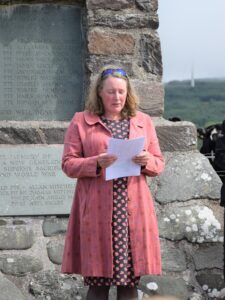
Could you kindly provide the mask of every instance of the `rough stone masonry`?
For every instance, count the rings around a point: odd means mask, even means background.
[[[23,11],[27,11],[28,15],[37,11],[41,14],[47,6],[49,19],[53,9],[57,8],[60,17],[68,8],[77,8],[81,11],[82,45],[82,69],[85,83],[80,98],[81,109],[84,102],[87,84],[91,82],[98,70],[103,64],[114,63],[121,65],[126,69],[141,99],[140,108],[153,117],[162,149],[166,158],[166,171],[158,178],[148,181],[153,193],[159,222],[163,265],[163,273],[161,277],[148,276],[142,277],[139,289],[140,297],[145,294],[175,295],[183,300],[225,299],[223,276],[223,210],[219,205],[220,180],[205,157],[198,152],[197,145],[196,128],[192,123],[184,122],[173,123],[163,119],[164,93],[162,81],[162,65],[160,41],[157,31],[159,24],[157,12],[158,0],[92,0],[46,1],[0,0],[0,26],[4,26],[6,21],[14,22],[16,12],[21,12],[17,17],[23,33],[29,30],[23,17]],[[44,299],[60,300],[85,299],[86,290],[83,286],[81,277],[75,274],[71,276],[59,274],[64,240],[69,214],[51,214],[51,208],[45,215],[8,216],[2,215],[0,219],[0,300],[21,300]],[[62,148],[64,134],[70,119],[60,119],[57,113],[53,119],[35,118],[35,112],[29,120],[29,113],[23,121],[16,116],[12,119],[0,119],[0,157],[4,147],[45,147],[54,146],[56,150]],[[47,68],[46,56],[48,58],[48,69],[39,74],[43,76],[46,72],[49,77],[35,77],[29,87],[39,82],[42,89],[35,94],[36,99],[40,99],[39,105],[44,105],[42,90],[44,85],[50,102],[57,95],[58,102],[63,106],[59,96],[68,90],[74,82],[64,83],[66,90],[60,88],[60,81],[67,71],[59,68],[58,72],[54,67],[56,63],[53,58],[72,49],[72,53],[75,48],[60,48],[60,52],[52,53],[51,47],[41,47],[42,55],[38,51],[37,68]],[[27,106],[33,98],[32,89],[22,93],[19,89],[21,74],[17,78],[18,85],[14,85],[15,72],[7,74],[7,80],[3,79],[2,66],[0,72],[0,79],[5,92],[3,100],[9,107],[16,90],[19,99],[28,99]],[[2,47],[11,47],[17,54],[22,44],[27,42],[26,35],[18,45],[18,35],[10,39],[6,36]],[[21,85],[31,78],[26,77],[34,60],[27,62],[33,44],[30,43],[23,57],[24,79]],[[15,64],[10,63],[10,51],[0,53],[8,58],[7,66],[2,62],[7,72],[15,68]],[[57,77],[57,89],[48,89]],[[1,187],[0,198],[9,191]],[[115,300],[115,291],[112,287],[110,297]],[[66,56],[63,62],[56,62],[61,66],[67,62]],[[34,201],[33,197],[28,194],[30,202]],[[43,59],[43,65],[38,65],[39,60]],[[45,40],[45,45],[49,46],[50,41]],[[37,37],[36,44],[42,45]]]

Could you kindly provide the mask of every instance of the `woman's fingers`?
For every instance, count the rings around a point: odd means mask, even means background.
[[[102,155],[101,153],[98,157],[97,161],[98,165],[102,168],[106,168],[116,161],[117,157],[114,155],[112,155],[104,153]]]
[[[134,157],[133,160],[135,163],[141,166],[146,166],[148,162],[148,161],[150,158],[150,153],[147,151],[142,151],[142,152]]]

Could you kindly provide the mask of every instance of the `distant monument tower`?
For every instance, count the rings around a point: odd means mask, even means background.
[[[191,71],[191,87],[194,88],[195,86],[194,72],[194,64],[192,64]]]

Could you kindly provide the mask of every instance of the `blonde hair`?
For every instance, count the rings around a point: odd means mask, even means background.
[[[102,68],[96,80],[92,86],[91,87],[89,91],[88,99],[86,105],[86,109],[91,112],[100,116],[104,114],[104,108],[101,97],[99,96],[99,92],[103,87],[104,80],[111,76],[111,77],[120,78],[124,79],[127,83],[127,96],[126,101],[124,107],[121,112],[121,115],[123,118],[135,116],[138,107],[139,101],[138,97],[135,92],[134,89],[131,84],[128,75],[124,76],[117,72],[103,76],[102,75],[105,70],[110,69],[116,70],[117,69],[121,69],[120,67],[113,65],[107,65]]]

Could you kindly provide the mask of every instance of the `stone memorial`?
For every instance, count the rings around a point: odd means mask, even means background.
[[[68,178],[61,170],[61,158],[63,149],[62,145],[47,146],[41,145],[24,146],[0,146],[0,216],[39,215],[52,215],[69,214],[71,206],[75,184],[75,179]]]
[[[82,106],[83,84],[82,47],[81,14],[81,8],[76,6],[56,5],[35,5],[33,6],[21,5],[3,8],[0,11],[0,120],[29,121],[27,120],[66,121],[71,119],[75,111],[80,111]]]

